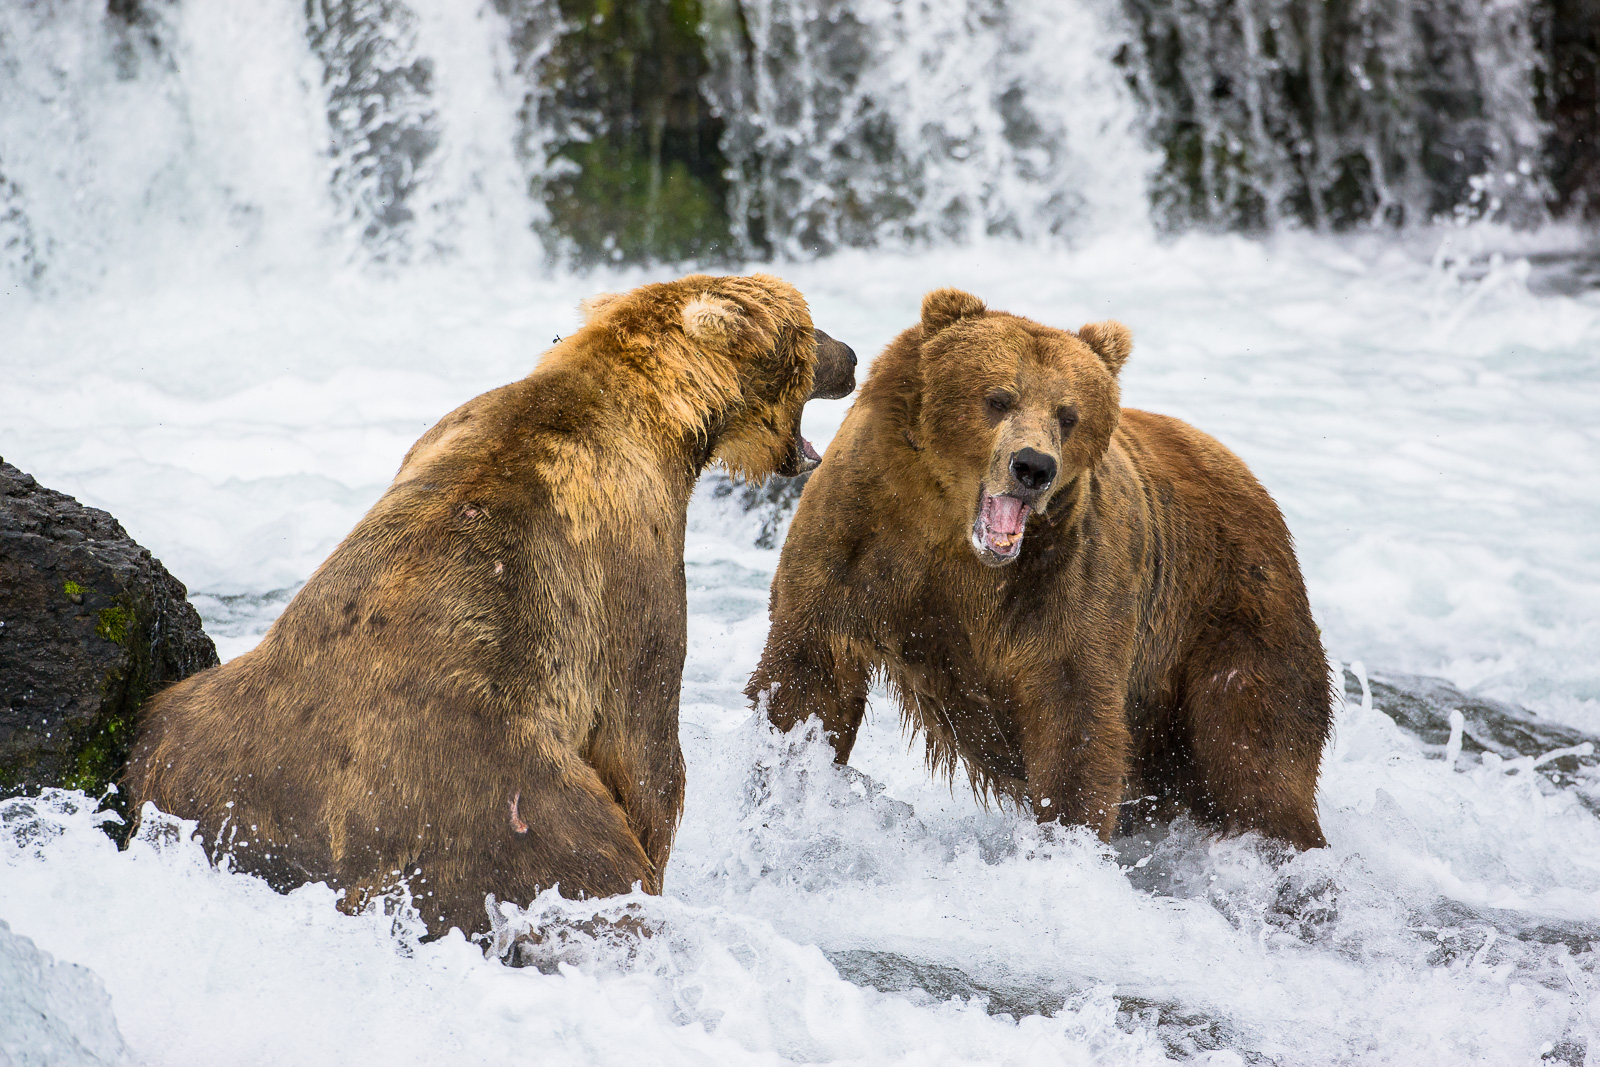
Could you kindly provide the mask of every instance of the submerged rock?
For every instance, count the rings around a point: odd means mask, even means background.
[[[1505,760],[1526,756],[1538,757],[1559,749],[1574,748],[1586,742],[1597,743],[1600,739],[1563,725],[1542,719],[1537,714],[1518,706],[1488,698],[1463,693],[1442,679],[1382,672],[1369,676],[1374,705],[1395,720],[1397,724],[1429,745],[1446,745],[1451,731],[1449,716],[1452,710],[1460,710],[1465,721],[1462,752],[1493,752]],[[1361,695],[1359,680],[1347,672],[1346,697],[1359,701]],[[1600,762],[1600,754],[1588,757],[1572,757],[1589,763]]]
[[[113,1013],[112,1004],[100,978],[86,968],[57,960],[0,920],[0,988],[7,992],[0,1000],[0,1064],[47,1065],[54,1067],[108,1067],[132,1062]]]
[[[1465,754],[1489,752],[1507,761],[1528,756],[1540,761],[1534,769],[1557,787],[1588,786],[1600,767],[1600,738],[1542,718],[1530,710],[1494,699],[1462,693],[1443,679],[1383,672],[1368,678],[1373,705],[1426,745],[1441,750],[1448,742],[1451,733],[1450,712],[1460,710],[1464,721],[1461,751]],[[1348,670],[1345,674],[1345,697],[1355,703],[1362,699],[1360,681]],[[1574,793],[1588,809],[1600,815],[1600,796],[1580,787]]]
[[[810,473],[792,477],[774,476],[761,483],[752,483],[730,477],[720,470],[707,475],[712,499],[731,500],[755,520],[754,543],[756,547],[768,549],[780,546]]]
[[[906,995],[915,1000],[980,1002],[989,1015],[1005,1014],[1019,1020],[1031,1015],[1053,1016],[1096,986],[1092,980],[1034,975],[980,976],[961,968],[888,951],[866,949],[824,950],[825,956],[844,980],[882,992]],[[1263,1062],[1263,1057],[1247,1047],[1247,1040],[1229,1021],[1185,1005],[1118,993],[1114,997],[1118,1028],[1125,1032],[1152,1029],[1168,1055],[1182,1062],[1215,1050],[1234,1049],[1249,1063]]]
[[[184,587],[109,514],[39,485],[31,476],[0,460],[0,797],[56,786],[100,794],[126,761],[139,708],[156,689],[219,662]]]

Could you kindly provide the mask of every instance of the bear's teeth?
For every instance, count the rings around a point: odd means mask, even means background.
[[[1014,538],[1021,534],[1029,509],[1026,503],[1016,498],[1008,496],[989,496],[985,502],[985,523],[997,533]]]

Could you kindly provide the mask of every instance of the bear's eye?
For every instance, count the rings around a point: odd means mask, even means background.
[[[1075,407],[1062,407],[1056,412],[1063,436],[1070,433],[1079,421],[1079,416]]]
[[[1005,414],[1013,405],[1015,399],[1006,393],[998,392],[989,395],[986,399],[986,406],[993,412],[997,414]]]

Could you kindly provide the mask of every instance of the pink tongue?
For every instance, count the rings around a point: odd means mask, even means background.
[[[1022,532],[1028,507],[1023,501],[1007,496],[990,496],[986,502],[986,524],[993,533],[1009,536]]]
[[[800,441],[804,455],[811,460],[820,462],[821,458],[810,441],[802,436]]]

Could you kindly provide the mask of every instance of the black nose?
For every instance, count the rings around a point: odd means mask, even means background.
[[[1028,490],[1043,491],[1052,483],[1057,473],[1057,460],[1028,446],[1013,454],[1010,465],[1011,472],[1019,484]]]

